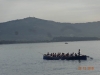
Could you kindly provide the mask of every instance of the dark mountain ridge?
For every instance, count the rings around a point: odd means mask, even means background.
[[[0,42],[1,40],[14,41],[38,41],[51,40],[55,37],[96,37],[100,38],[100,21],[95,22],[81,23],[63,23],[57,22],[46,20],[40,19],[33,17],[26,17],[28,18],[14,20],[2,23],[0,23]]]

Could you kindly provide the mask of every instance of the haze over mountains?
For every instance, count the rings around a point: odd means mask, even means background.
[[[2,40],[17,41],[34,41],[47,40],[51,40],[55,37],[96,37],[100,38],[100,21],[96,22],[80,23],[73,23],[75,24],[69,23],[63,23],[57,22],[46,20],[41,19],[33,17],[27,17],[27,18],[15,20],[10,21],[2,23],[0,23],[0,41]]]

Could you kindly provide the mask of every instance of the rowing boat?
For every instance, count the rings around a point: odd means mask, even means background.
[[[86,55],[78,56],[66,57],[52,57],[47,55],[43,55],[43,59],[46,60],[87,60],[87,56]]]

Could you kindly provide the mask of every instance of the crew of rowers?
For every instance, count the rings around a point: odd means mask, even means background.
[[[49,53],[49,52],[46,54],[45,55],[53,57],[71,57],[76,56],[80,56],[80,48],[78,52],[79,53],[74,53],[74,52],[70,54],[69,53],[69,52],[65,54],[66,53],[56,53],[58,54],[54,53]]]

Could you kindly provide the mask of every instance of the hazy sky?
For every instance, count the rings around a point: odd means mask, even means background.
[[[85,22],[100,21],[100,0],[0,0],[0,22],[4,22],[12,20],[20,19],[25,18],[31,16],[29,17],[34,17],[43,19],[56,21],[59,22],[67,22],[74,23]]]

